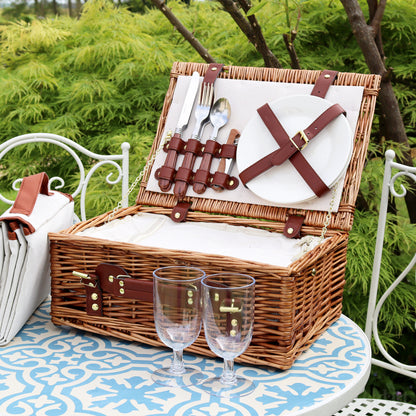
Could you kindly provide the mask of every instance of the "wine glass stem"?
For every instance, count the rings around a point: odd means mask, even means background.
[[[224,384],[230,385],[235,383],[237,378],[235,373],[234,370],[234,361],[232,360],[228,360],[224,359],[224,367],[223,372],[221,376],[221,382]]]
[[[170,372],[179,375],[183,374],[185,371],[184,363],[183,358],[183,350],[173,350],[173,360],[170,368]]]

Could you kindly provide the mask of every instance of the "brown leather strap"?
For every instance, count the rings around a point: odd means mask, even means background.
[[[214,83],[216,79],[221,72],[224,66],[224,64],[213,63],[209,64],[209,65],[203,80],[204,83]]]
[[[173,168],[163,165],[163,166],[155,171],[155,178],[159,180],[164,180],[165,182],[158,183],[161,189],[166,191],[170,189],[170,187],[163,188],[163,184],[167,181],[171,183],[172,181],[173,183],[176,174],[176,170]]]
[[[115,296],[149,302],[153,302],[153,283],[149,280],[143,280],[131,277],[121,266],[107,263],[100,263],[96,269],[96,273],[99,279],[99,283],[101,288],[104,293],[109,293]]]
[[[161,169],[156,171],[155,175],[158,180],[159,188],[164,192],[169,191],[173,183],[174,178],[174,174],[177,160],[178,153],[181,152],[185,144],[181,137],[180,133],[175,133],[173,137],[170,139],[169,144],[167,148],[167,155],[164,164]]]
[[[324,70],[320,75],[314,86],[313,91],[312,89],[311,95],[318,96],[316,97],[324,98],[326,95],[329,88],[337,77],[339,71]]]
[[[107,263],[101,263],[96,267],[95,274],[89,275],[83,273],[73,272],[74,275],[80,277],[80,282],[85,286],[86,296],[86,311],[88,315],[97,316],[104,316],[103,305],[103,293],[110,294],[114,296],[148,302],[153,302],[153,282],[150,281],[133,278],[120,266]]]
[[[263,121],[278,144],[280,148],[261,159],[240,173],[240,178],[244,184],[274,166],[280,165],[288,159],[292,161],[295,157],[295,167],[318,197],[328,190],[326,186],[308,163],[301,153],[302,148],[333,120],[337,117],[345,112],[339,104],[334,104],[325,111],[317,118],[305,129],[301,132],[297,133],[293,138],[290,138],[268,104],[266,104],[257,110]]]
[[[179,202],[172,210],[170,217],[175,222],[181,222],[185,221],[189,210],[191,206],[191,203],[185,202]]]
[[[217,154],[220,148],[220,144],[214,140],[208,140],[204,147],[203,154],[200,166],[195,173],[193,183],[193,188],[194,192],[200,194],[204,193],[209,183],[211,177],[210,172],[211,165],[214,154]]]
[[[33,175],[23,178],[20,188],[15,201],[9,213],[28,215],[30,215],[32,212],[39,194],[51,195],[48,189],[48,185],[49,179],[46,173],[44,172],[37,174]]]
[[[225,172],[226,167],[228,158],[231,161],[235,160],[238,140],[240,136],[240,132],[236,129],[232,129],[230,132],[226,143],[222,145],[220,153],[221,160],[220,160],[217,171],[213,175],[210,185],[215,191],[220,192],[225,189],[230,190],[237,188],[239,184],[239,180],[234,177],[230,177],[231,169],[229,171]]]
[[[223,145],[222,146],[220,154],[221,159],[219,163],[217,171],[220,172],[225,172],[226,163],[226,159],[228,158],[235,159],[236,155],[236,143],[235,145],[236,140],[240,137],[240,132],[236,129],[231,129],[227,139],[227,142]]]
[[[100,286],[98,283],[98,277],[94,275],[90,282],[85,282],[86,296],[86,310],[88,315],[97,316],[103,316],[103,294]]]
[[[301,228],[303,224],[305,217],[297,215],[290,215],[287,221],[286,222],[283,233],[287,238],[300,238],[301,234]]]
[[[172,137],[164,146],[164,151],[168,152],[169,150],[173,150],[179,153],[183,152],[183,149],[185,145],[185,142],[181,137],[179,133],[175,133]]]

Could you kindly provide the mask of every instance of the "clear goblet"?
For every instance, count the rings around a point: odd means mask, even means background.
[[[162,342],[173,350],[173,359],[170,367],[162,368],[153,372],[152,379],[159,384],[175,387],[196,384],[203,379],[203,375],[198,370],[191,367],[185,367],[183,357],[183,350],[194,342],[200,333],[201,325],[201,279],[205,276],[205,272],[195,267],[181,266],[173,266],[156,269],[153,273],[154,279],[154,317],[157,333]]]
[[[255,289],[255,280],[251,276],[235,273],[219,273],[202,279],[203,319],[205,336],[210,349],[224,360],[224,368],[221,376],[204,380],[200,387],[211,394],[230,398],[244,395],[249,393],[256,387],[251,380],[236,375],[234,368],[234,359],[245,351],[249,345],[252,337],[254,317]]]

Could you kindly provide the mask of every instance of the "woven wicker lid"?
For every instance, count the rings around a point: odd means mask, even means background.
[[[381,77],[373,74],[339,73],[334,85],[363,87],[363,93],[360,111],[354,136],[354,146],[352,156],[345,177],[341,199],[337,212],[320,211],[304,209],[286,208],[260,204],[244,203],[197,197],[185,197],[185,201],[191,202],[191,212],[210,214],[219,214],[223,216],[234,216],[264,220],[284,224],[290,215],[301,215],[305,217],[304,222],[305,227],[312,229],[316,228],[320,229],[325,225],[331,230],[349,231],[352,226],[355,203],[358,193],[369,141],[376,100],[380,84]],[[179,202],[173,194],[146,190],[147,184],[151,170],[151,164],[162,140],[167,117],[179,75],[190,75],[197,70],[203,77],[208,68],[208,64],[183,62],[176,62],[172,67],[169,86],[165,99],[154,142],[148,157],[149,165],[140,187],[136,202],[140,205],[159,207],[172,208]],[[322,71],[263,68],[229,66],[224,68],[219,78],[303,84],[314,84]]]

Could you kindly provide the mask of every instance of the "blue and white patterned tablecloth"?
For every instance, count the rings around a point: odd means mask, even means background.
[[[152,382],[151,373],[154,369],[168,363],[172,353],[167,349],[160,349],[112,338],[107,338],[67,328],[55,327],[50,321],[49,312],[50,304],[47,300],[37,311],[18,335],[9,345],[0,349],[0,415],[73,416],[143,416],[152,415],[193,416],[314,415],[324,416],[330,415],[345,405],[362,391],[368,378],[370,369],[370,348],[363,332],[344,315],[326,331],[296,362],[290,371],[285,371],[236,365],[238,373],[253,379],[257,386],[253,394],[230,400],[220,399],[201,392],[196,386],[183,389],[160,387]],[[221,374],[223,361],[185,354],[186,363],[200,367],[206,375]]]

